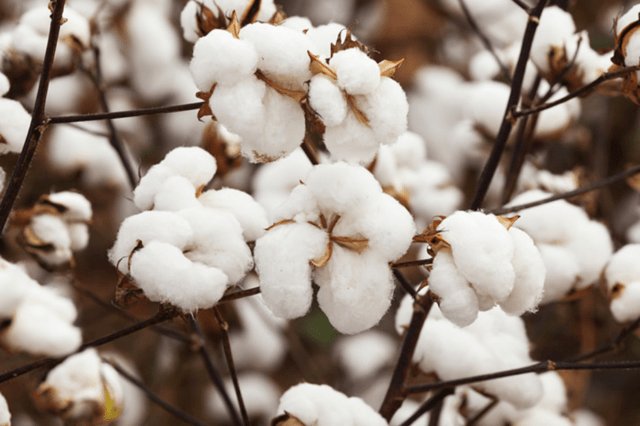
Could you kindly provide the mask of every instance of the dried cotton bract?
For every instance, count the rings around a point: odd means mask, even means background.
[[[341,425],[364,426],[387,426],[387,422],[361,399],[356,397],[348,397],[327,385],[319,385],[304,383],[295,386],[286,391],[281,397],[278,412],[285,413],[271,421],[273,426],[332,426]]]
[[[44,382],[40,384],[35,393],[34,397],[36,404],[41,410],[60,415],[64,422],[89,426],[110,423],[116,419],[124,404],[124,392],[118,373],[111,365],[102,362],[96,350],[92,348],[68,358],[49,372]]]
[[[152,167],[142,179],[134,192],[134,201],[140,209],[154,209],[127,218],[122,224],[115,244],[109,254],[111,262],[118,267],[122,274],[129,274],[135,283],[151,301],[170,303],[184,311],[190,312],[215,305],[229,285],[237,283],[253,265],[251,252],[245,241],[252,241],[262,235],[268,223],[264,209],[247,194],[233,189],[203,191],[203,186],[212,179],[216,171],[215,159],[201,148],[176,148],[160,163]]]
[[[512,226],[510,220],[479,212],[467,212],[459,211],[443,220],[434,222],[430,228],[437,226],[437,230],[427,230],[427,240],[436,253],[429,278],[430,291],[438,297],[438,302],[443,313],[449,320],[460,326],[467,326],[475,321],[479,311],[485,311],[499,304],[508,314],[519,315],[535,309],[542,295],[545,271],[542,259],[532,240],[525,232]]]
[[[637,259],[640,259],[640,244],[630,244],[623,247],[612,256],[604,272],[604,276],[611,299],[610,309],[615,319],[619,322],[625,322],[632,321],[640,317],[640,264]]]
[[[256,243],[255,258],[265,304],[279,317],[294,318],[304,315],[309,309],[312,301],[312,280],[320,287],[317,300],[333,326],[340,332],[349,334],[361,332],[375,325],[388,309],[394,286],[388,263],[399,258],[409,247],[414,231],[413,221],[409,213],[393,198],[383,193],[379,184],[367,170],[359,166],[338,163],[316,166],[278,209],[275,215],[276,223]]]

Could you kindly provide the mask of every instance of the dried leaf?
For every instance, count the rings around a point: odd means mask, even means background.
[[[253,0],[249,8],[247,8],[244,15],[241,20],[241,27],[249,24],[255,22],[255,21],[260,10],[261,4],[261,0]]]
[[[133,278],[129,275],[118,272],[119,277],[117,285],[116,285],[114,301],[116,305],[123,307],[127,307],[132,305],[144,298],[144,294],[142,290],[134,284]]]
[[[408,189],[403,186],[399,191],[392,185],[387,185],[382,187],[383,192],[391,196],[395,199],[408,210],[410,210],[410,193]]]
[[[239,31],[241,30],[241,26],[239,21],[235,10],[234,9],[232,16],[231,21],[227,29],[233,36],[234,38],[239,39]]]
[[[337,75],[334,70],[325,63],[321,61],[319,56],[315,55],[308,51],[308,53],[310,60],[309,68],[313,75],[322,74],[330,78],[334,81],[337,81]]]
[[[510,228],[520,217],[521,216],[517,215],[511,218],[506,217],[497,215],[496,217],[500,224],[504,226],[508,231]]]
[[[220,7],[216,5],[218,12],[217,17],[210,8],[201,3],[197,5],[201,8],[195,17],[196,21],[196,26],[200,37],[207,35],[210,32],[216,29],[226,28],[227,24],[225,16]]]
[[[282,11],[282,7],[278,5],[277,7],[277,11],[272,16],[269,20],[268,23],[274,25],[280,25],[287,17],[283,10]]]
[[[223,177],[233,170],[238,169],[242,164],[242,158],[239,144],[227,140],[219,130],[221,126],[215,121],[210,121],[203,131],[201,146],[215,158],[217,166],[216,176]]]
[[[333,248],[333,244],[330,240],[327,245],[326,249],[322,256],[319,257],[314,259],[311,259],[310,262],[314,267],[320,268],[326,265],[326,264],[330,259],[332,255]]]
[[[380,75],[384,77],[393,77],[396,71],[399,67],[405,60],[404,57],[402,60],[396,61],[383,60],[378,64],[380,69]]]

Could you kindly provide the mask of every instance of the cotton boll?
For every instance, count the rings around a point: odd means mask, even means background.
[[[299,317],[305,314],[311,305],[312,291],[310,275],[311,271],[310,260],[318,258],[323,255],[329,243],[327,234],[321,230],[309,224],[304,223],[295,225],[287,224],[277,226],[258,239],[254,251],[256,269],[260,278],[261,293],[267,306],[276,316],[289,319]]]
[[[44,214],[40,215],[34,215],[31,219],[31,228],[36,236],[44,242],[52,244],[57,248],[69,248],[71,244],[71,240],[64,221],[60,217],[50,214]]]
[[[610,288],[617,283],[626,283],[640,280],[640,264],[637,260],[640,255],[640,244],[629,244],[624,246],[612,256],[605,270],[604,276]]]
[[[335,353],[351,379],[355,382],[371,377],[386,366],[391,365],[396,355],[397,346],[397,342],[389,335],[376,330],[370,330],[348,338],[341,338],[336,342]]]
[[[383,77],[375,90],[367,96],[359,96],[355,98],[355,103],[369,120],[369,125],[374,131],[375,136],[378,143],[386,144],[390,144],[396,141],[401,134],[406,131],[407,127],[408,104],[406,96],[400,84],[388,77]]]
[[[234,38],[231,33],[223,29],[210,31],[206,36],[199,38],[194,47],[193,57],[189,66],[196,85],[200,91],[209,92],[216,83],[229,84],[234,84],[255,73],[258,62],[258,54],[253,44],[248,41]]]
[[[39,287],[39,284],[28,276],[25,271],[18,266],[1,259],[0,260],[0,294],[2,294],[2,298],[0,298],[0,318],[10,318],[19,304],[35,289]]]
[[[495,216],[477,212],[465,212],[459,211],[443,220],[440,226],[444,240],[450,244],[456,266],[461,274],[470,282],[476,292],[481,296],[490,296],[499,302],[505,300],[514,288],[515,280],[515,272],[511,263],[514,251],[514,243],[508,232],[498,221]]]
[[[374,91],[381,82],[380,71],[378,64],[358,48],[352,48],[335,53],[330,59],[329,64],[335,71],[337,76],[337,85],[346,92],[351,95],[366,95]]]
[[[640,11],[640,5],[634,5],[625,13],[617,19],[616,24],[616,33],[619,34],[629,25],[638,20],[638,18]]]
[[[540,69],[544,72],[550,72],[549,55],[549,51],[554,47],[563,48],[567,40],[575,33],[576,29],[572,16],[557,6],[552,6],[544,9],[540,18],[540,23],[531,47],[531,53],[530,58],[536,65]]]
[[[73,223],[71,224],[67,224],[67,230],[69,235],[70,241],[70,247],[69,247],[72,251],[76,251],[81,250],[87,247],[89,240],[89,233],[88,226],[83,223]]]
[[[310,106],[320,117],[326,126],[337,126],[345,120],[347,112],[347,103],[345,97],[338,87],[330,79],[320,74],[313,77],[309,84],[308,96]]]
[[[270,419],[274,417],[279,398],[281,392],[277,384],[270,378],[263,374],[255,372],[245,372],[238,374],[238,380],[239,386],[242,390],[243,399],[247,413],[251,419]],[[228,410],[218,390],[214,386],[210,385],[204,393],[204,404],[209,415],[219,421],[231,423],[232,419],[229,417]],[[225,387],[232,401],[236,404],[234,388],[232,381],[228,378],[225,382]]]
[[[616,294],[611,302],[610,307],[612,313],[617,322],[623,323],[636,320],[640,315],[640,280],[632,282],[625,283],[623,288]]]
[[[533,240],[523,231],[515,227],[511,227],[509,231],[514,242],[514,253],[511,262],[514,268],[516,275],[516,284],[513,290],[509,296],[505,301],[500,303],[501,308],[506,312],[512,315],[521,315],[525,312],[535,310],[541,299],[543,294],[546,270],[543,259],[539,251],[534,244]]]
[[[135,248],[139,239],[144,246],[152,241],[160,241],[168,243],[180,249],[184,249],[192,240],[194,236],[194,231],[187,220],[175,214],[169,212],[155,211],[147,211],[130,217],[124,220],[121,224],[115,244],[108,253],[111,263],[118,266],[119,270],[123,273],[127,273],[128,269],[127,263],[127,259]]]
[[[6,400],[2,394],[0,394],[0,425],[10,426],[11,422],[11,416],[8,405],[6,401]]]
[[[215,191],[207,191],[202,193],[198,199],[199,202],[206,207],[230,212],[240,223],[245,241],[254,241],[264,234],[265,230],[269,225],[265,209],[259,204],[248,194],[244,192],[229,188],[225,188]]]
[[[394,287],[390,270],[385,261],[373,253],[367,254],[359,254],[334,244],[332,257],[324,267],[315,270],[314,280],[320,288],[317,296],[320,307],[327,316],[330,322],[339,332],[347,334],[355,334],[370,328],[378,323],[389,307]]]
[[[194,187],[198,187],[207,184],[213,177],[217,169],[216,159],[204,149],[197,147],[180,147],[174,149],[167,154],[160,164],[168,168],[178,175],[185,177],[191,182]]]
[[[468,282],[458,271],[455,264],[450,250],[444,249],[438,253],[433,262],[433,268],[429,276],[429,288],[438,298],[438,303],[443,314],[448,319],[460,327],[464,327],[472,323],[477,318],[478,312],[478,298]]]
[[[53,193],[48,196],[49,200],[54,203],[65,207],[68,210],[62,211],[62,216],[65,220],[76,221],[87,221],[91,219],[92,213],[91,204],[82,194],[70,191],[66,191],[64,192]]]
[[[158,192],[154,198],[154,209],[162,211],[177,211],[183,209],[200,207],[200,205],[196,197],[196,189],[188,179],[182,176],[176,175],[167,178],[160,187]]]
[[[345,161],[357,164],[368,164],[372,162],[380,145],[378,138],[372,128],[362,123],[351,110],[348,110],[345,120],[337,126],[330,126],[326,128],[323,138],[326,147],[335,161]]]
[[[577,280],[580,272],[580,266],[575,254],[563,247],[542,243],[538,243],[538,248],[544,261],[546,271],[543,297],[540,304],[544,304],[562,299],[573,287]]]
[[[490,135],[494,136],[498,133],[505,111],[510,91],[510,87],[503,83],[491,81],[483,81],[473,85],[471,89],[464,107],[465,116],[480,126]]]
[[[575,289],[580,289],[585,288],[594,283],[598,280],[602,271],[609,260],[613,252],[613,244],[608,229],[602,224],[594,221],[590,221],[581,225],[581,232],[566,246],[575,254],[581,269]]]
[[[8,152],[19,153],[25,141],[31,121],[31,116],[20,103],[12,99],[0,98],[0,141],[5,142],[0,144],[0,155]]]
[[[170,244],[158,241],[152,241],[143,248],[135,252],[131,258],[131,275],[150,301],[164,303],[170,303],[186,312],[209,308],[215,305],[222,296],[228,283],[228,278],[220,269],[209,267],[203,264],[195,263],[185,257],[181,250]]]

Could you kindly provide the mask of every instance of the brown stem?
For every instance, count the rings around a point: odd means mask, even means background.
[[[96,121],[100,120],[124,118],[160,114],[196,110],[200,108],[204,105],[204,102],[194,102],[196,103],[174,105],[162,107],[157,107],[125,111],[98,113],[52,117],[48,117],[47,124],[72,123],[77,122]]]
[[[51,21],[44,60],[30,125],[23,148],[18,159],[17,163],[0,206],[0,234],[1,234],[12,209],[28,170],[40,139],[47,125],[47,121],[44,112],[58,38],[65,4],[65,0],[51,0],[52,12]]]
[[[419,418],[425,413],[434,409],[443,401],[443,399],[452,394],[453,394],[454,390],[453,388],[447,388],[441,390],[421,405],[415,413],[400,425],[403,426],[410,426]]]
[[[256,287],[248,289],[237,291],[226,295],[221,298],[218,303],[223,303],[243,298],[252,296],[260,293],[260,287]]]
[[[475,193],[469,208],[471,210],[475,210],[479,209],[484,199],[492,179],[497,169],[500,159],[505,148],[514,122],[513,111],[519,101],[525,74],[526,67],[535,33],[538,26],[539,18],[548,0],[539,0],[537,4],[531,11],[523,39],[519,58],[515,70],[510,94],[503,119],[490,155],[481,173],[476,189]]]

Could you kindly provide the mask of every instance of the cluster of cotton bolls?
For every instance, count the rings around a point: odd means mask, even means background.
[[[109,253],[110,260],[124,274],[129,274],[150,301],[168,303],[189,312],[215,305],[229,285],[239,282],[253,265],[252,253],[245,242],[253,241],[263,233],[267,225],[266,213],[248,194],[232,189],[202,191],[217,171],[215,159],[205,151],[196,147],[174,149],[142,178],[134,193],[134,201],[137,207],[146,211],[128,218],[122,223],[115,244]]]
[[[368,56],[365,47],[352,39],[350,32],[343,27],[335,24],[314,28],[307,19],[293,18],[277,26],[258,22],[241,27],[232,24],[228,29],[214,29],[196,41],[190,68],[196,85],[207,102],[205,114],[209,113],[229,130],[241,136],[243,153],[254,162],[272,161],[290,153],[302,143],[305,133],[305,111],[300,103],[305,99],[313,112],[306,111],[324,127],[324,143],[335,159],[363,163],[372,162],[380,144],[392,144],[405,129],[408,106],[405,95],[399,84],[390,78],[399,64],[385,61],[378,64]]]
[[[506,312],[513,315],[521,315],[525,312],[535,310],[541,298],[544,284],[545,270],[543,260],[531,237],[525,232],[513,225],[510,220],[479,212],[469,212],[459,211],[444,219],[435,221],[430,228],[438,227],[431,231],[427,239],[435,255],[428,280],[431,293],[435,294],[443,314],[450,320],[461,327],[469,325],[475,321],[479,311],[486,311],[498,305]]]
[[[4,153],[11,152],[16,153],[20,152],[25,141],[31,119],[30,115],[20,103],[14,100],[3,97],[9,92],[10,87],[10,83],[7,77],[0,71],[0,153]]]
[[[544,282],[544,293],[541,304],[559,300],[571,292],[580,290],[588,287],[596,282],[613,252],[613,244],[608,229],[602,224],[589,218],[584,210],[563,200],[558,200],[553,202],[530,208],[521,211],[516,225],[529,234],[533,240],[542,257],[546,271]],[[515,197],[510,204],[516,205],[540,200],[552,195],[543,191],[532,189]]]
[[[318,385],[303,383],[290,388],[281,396],[278,411],[281,415],[274,419],[273,426],[284,426],[290,424],[301,424],[305,426],[329,426],[337,424],[359,426],[386,426],[387,422],[374,409],[370,407],[359,398],[355,397],[349,397],[327,385]]]
[[[0,292],[3,296],[0,300],[0,346],[11,352],[25,352],[36,355],[61,356],[74,352],[82,342],[81,330],[72,324],[77,316],[76,307],[72,301],[54,289],[42,286],[27,275],[25,271],[18,266],[0,259]]]
[[[140,400],[140,390],[123,379],[114,367],[101,359],[100,355],[95,349],[91,348],[80,353],[70,356],[50,371],[34,393],[34,400],[37,406],[43,411],[58,415],[67,423],[90,425],[96,425],[115,422],[121,426],[137,424],[141,419],[145,404]],[[120,366],[120,368],[131,369]]]
[[[452,380],[525,366],[533,363],[529,355],[529,342],[522,318],[508,315],[498,307],[479,313],[477,320],[472,324],[464,328],[460,328],[447,319],[437,305],[433,305],[423,327],[412,359],[424,373],[434,373],[442,380]],[[473,387],[483,393],[491,395],[520,409],[532,407],[539,402],[543,394],[541,381],[536,374],[529,373],[521,375],[475,383]],[[399,334],[403,333],[411,318],[412,312],[412,299],[405,296],[396,315],[396,329]]]
[[[295,318],[306,314],[312,303],[312,279],[319,287],[318,302],[333,326],[340,332],[352,334],[368,329],[377,323],[390,306],[394,285],[388,263],[397,259],[408,249],[415,231],[414,223],[408,211],[389,195],[383,193],[380,185],[370,173],[362,167],[340,163],[314,166],[305,178],[291,193],[288,199],[278,207],[274,215],[275,224],[255,243],[255,259],[265,303],[278,317]]]
[[[42,196],[31,209],[17,212],[16,217],[16,222],[24,222],[19,240],[27,252],[35,256],[42,265],[48,268],[55,268],[74,264],[73,252],[83,249],[87,246],[89,239],[88,223],[92,220],[92,210],[90,202],[82,195],[74,192],[67,191]]]

